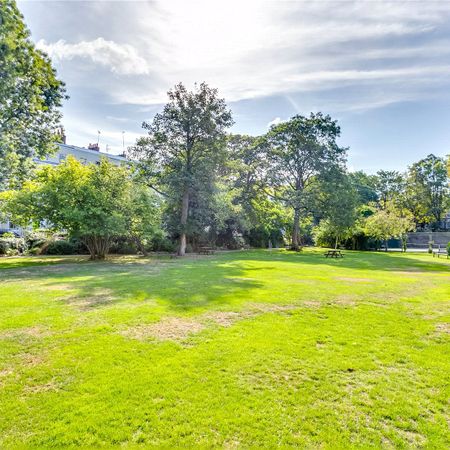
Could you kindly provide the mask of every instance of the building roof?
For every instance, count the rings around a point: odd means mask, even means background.
[[[112,154],[100,151],[88,149],[89,148],[79,147],[77,146],[60,143],[56,144],[62,149],[63,149],[69,152],[71,151],[84,152],[88,154],[97,155],[103,156],[109,159],[111,159],[124,162],[129,161],[124,156]]]

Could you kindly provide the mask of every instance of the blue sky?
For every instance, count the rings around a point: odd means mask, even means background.
[[[205,81],[218,89],[233,111],[235,123],[232,131],[250,134],[264,133],[269,125],[298,114],[321,111],[339,120],[342,129],[341,144],[349,147],[349,167],[353,170],[405,169],[407,165],[432,153],[443,156],[450,152],[450,1],[314,1],[215,0],[95,1],[35,1],[17,1],[34,41],[51,56],[60,76],[66,83],[70,99],[65,104],[63,110],[68,143],[84,146],[97,140],[97,130],[101,131],[100,146],[118,154],[122,149],[122,131],[128,146],[142,133],[141,122],[152,118],[165,102],[167,90],[180,80],[190,87],[196,82]]]

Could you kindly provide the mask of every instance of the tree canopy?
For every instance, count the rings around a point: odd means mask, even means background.
[[[58,79],[49,59],[45,54],[36,48],[30,38],[30,33],[26,26],[14,0],[5,0],[0,3],[0,186],[5,183],[16,184],[23,180],[31,164],[31,157],[40,158],[53,151],[57,136],[56,131],[61,115],[59,109],[65,96],[65,88],[63,82]]]
[[[342,168],[345,162],[346,149],[339,147],[336,140],[340,133],[340,129],[336,121],[332,120],[330,116],[317,113],[306,117],[298,115],[288,121],[271,127],[265,138],[264,144],[266,149],[267,161],[267,182],[273,188],[274,196],[293,209],[294,217],[292,232],[292,247],[297,250],[300,245],[300,223],[301,215],[306,213],[311,209],[309,195],[314,184],[323,176],[333,170]]]
[[[120,236],[129,236],[135,239],[144,239],[158,225],[158,210],[155,198],[133,181],[130,171],[127,167],[116,167],[104,158],[99,165],[84,165],[71,156],[57,167],[47,166],[41,167],[31,180],[25,182],[21,190],[3,192],[2,197],[4,206],[15,222],[27,226],[31,223],[38,229],[44,221],[46,227],[58,230],[66,230],[70,235],[81,238],[89,250],[92,259],[105,259],[114,238]]]
[[[168,92],[169,101],[161,113],[156,114],[151,123],[144,122],[143,126],[148,132],[149,136],[138,141],[131,154],[140,160],[141,173],[148,181],[149,185],[155,188],[169,199],[179,217],[178,223],[179,243],[178,254],[183,256],[186,250],[187,235],[190,230],[190,222],[196,219],[192,213],[197,203],[197,215],[208,209],[208,200],[213,189],[213,182],[219,162],[223,160],[226,141],[226,131],[233,123],[232,116],[224,100],[218,97],[218,91],[203,83],[197,85],[193,91],[188,91],[181,82]]]

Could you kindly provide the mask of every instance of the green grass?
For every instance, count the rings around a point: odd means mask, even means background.
[[[231,252],[212,256],[170,260],[125,257],[94,263],[73,257],[0,259],[0,447],[129,446],[276,447],[341,448],[396,447],[449,448],[449,423],[450,261],[417,254],[394,254],[347,252],[343,260],[325,259],[321,251],[309,250],[299,254],[282,251]]]

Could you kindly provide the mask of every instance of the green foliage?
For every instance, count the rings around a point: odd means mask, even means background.
[[[83,165],[74,158],[70,157],[57,167],[46,166],[40,169],[33,180],[26,182],[21,190],[7,192],[2,195],[7,210],[17,223],[28,224],[30,220],[38,227],[43,220],[56,230],[66,230],[71,236],[80,238],[88,248],[92,259],[104,259],[114,238],[120,236],[130,236],[136,239],[147,238],[158,217],[155,213],[155,205],[149,194],[144,193],[143,188],[133,182],[130,170],[126,167],[118,167],[103,159],[99,165]]]
[[[59,81],[48,57],[42,52],[36,49],[14,0],[3,0],[0,4],[0,160],[0,185],[5,184],[16,185],[23,180],[32,163],[31,157],[42,157],[53,151],[56,138],[56,131],[61,115],[58,110],[65,96],[64,84]]]
[[[27,249],[25,241],[23,238],[19,238],[12,236],[3,235],[0,239],[0,256],[12,256],[24,253]]]
[[[205,82],[197,86],[190,93],[181,82],[168,92],[169,100],[162,112],[155,115],[152,123],[143,122],[143,127],[148,130],[149,136],[138,140],[137,145],[132,149],[132,153],[140,162],[140,173],[148,185],[160,192],[166,197],[168,204],[167,212],[176,218],[173,222],[180,238],[179,255],[184,254],[188,236],[198,230],[210,208],[212,196],[215,190],[215,177],[220,162],[224,161],[226,137],[225,132],[233,123],[231,113],[227,108],[225,101],[218,97],[218,91],[209,87]]]
[[[74,254],[78,251],[76,245],[72,242],[65,240],[56,240],[49,243],[45,250],[45,254],[50,255],[69,255]]]
[[[378,195],[377,191],[378,183],[378,179],[376,175],[369,175],[361,171],[356,171],[348,174],[351,183],[353,187],[356,191],[358,195],[359,199],[359,203],[364,204],[372,203],[378,201]]]
[[[377,172],[376,181],[376,187],[378,195],[378,199],[381,207],[384,209],[389,202],[398,202],[403,192],[405,187],[405,183],[404,176],[397,171],[389,171],[381,170]]]
[[[391,203],[386,203],[386,209],[379,210],[374,214],[367,218],[365,222],[365,234],[379,241],[384,241],[386,244],[386,251],[387,249],[387,240],[391,238],[399,238],[402,240],[403,250],[406,251],[406,239],[407,233],[415,229],[415,225],[411,214],[407,211],[402,211],[398,209]]]
[[[326,230],[334,239],[334,247],[337,248],[340,240],[349,236],[351,228],[354,226],[357,219],[357,209],[359,201],[358,193],[354,187],[351,179],[344,171],[335,169],[330,171],[322,176],[318,196],[318,208],[322,217],[326,219]]]
[[[408,171],[408,178],[406,186],[405,203],[406,207],[413,213],[416,223],[421,225],[431,223],[433,229],[437,229],[439,224],[450,205],[450,194],[447,170],[445,159],[431,154],[430,155],[411,166]]]
[[[311,210],[311,193],[315,184],[324,174],[344,165],[346,150],[337,145],[336,140],[340,134],[340,129],[336,121],[332,120],[330,116],[319,113],[305,117],[298,115],[288,121],[271,127],[266,136],[263,144],[266,150],[267,168],[267,181],[273,189],[273,194],[294,210],[294,221],[292,235],[292,245],[296,250],[300,244],[300,232],[299,227],[301,216],[307,215]]]
[[[450,254],[450,243],[449,241],[446,247],[447,253],[449,256]]]
[[[153,235],[151,240],[148,244],[147,251],[162,252],[167,252],[172,253],[176,251],[176,245],[173,241],[169,239],[165,232],[162,230],[156,230],[154,235]]]

